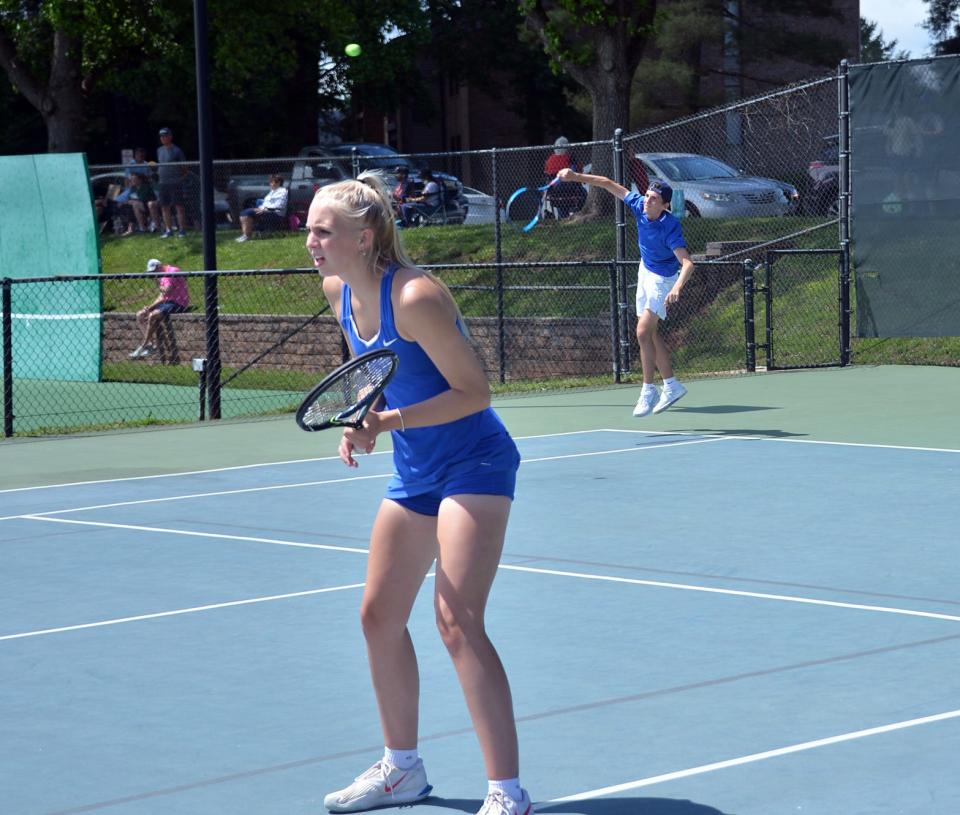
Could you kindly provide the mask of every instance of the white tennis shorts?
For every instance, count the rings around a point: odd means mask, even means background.
[[[658,315],[661,320],[665,320],[667,316],[665,299],[679,277],[679,271],[671,276],[667,277],[650,272],[641,261],[638,270],[638,280],[636,298],[636,311],[638,318],[646,308]]]

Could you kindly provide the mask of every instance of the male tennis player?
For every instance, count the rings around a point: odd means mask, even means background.
[[[364,172],[357,178],[326,186],[317,191],[309,210],[307,249],[323,280],[323,288],[354,354],[387,347],[400,357],[396,373],[386,388],[384,404],[368,412],[361,429],[344,429],[338,452],[345,465],[356,467],[355,451],[372,452],[379,433],[392,432],[394,473],[374,521],[360,615],[385,744],[384,756],[347,786],[324,797],[330,812],[350,812],[423,801],[432,791],[418,749],[419,674],[417,660],[407,623],[416,597],[429,569],[435,562],[434,601],[437,628],[454,664],[480,744],[489,783],[480,815],[533,815],[530,797],[520,784],[517,735],[509,685],[502,663],[485,630],[485,606],[502,551],[520,457],[512,438],[491,408],[489,386],[483,366],[467,340],[463,320],[448,289],[439,279],[415,266],[403,249],[393,214],[390,194],[379,175]]]
[[[681,291],[694,269],[694,265],[688,253],[679,220],[669,210],[673,189],[663,180],[652,178],[644,195],[629,190],[613,180],[603,176],[579,173],[563,168],[557,175],[561,179],[600,187],[624,201],[636,218],[641,259],[639,266],[636,300],[637,326],[636,330],[641,355],[643,386],[632,415],[639,417],[662,412],[685,395],[687,390],[674,376],[669,349],[658,333],[659,321],[667,319],[667,308],[677,302]],[[663,380],[663,391],[658,393],[654,379],[658,368]]]

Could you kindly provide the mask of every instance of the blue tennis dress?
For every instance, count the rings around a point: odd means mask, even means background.
[[[480,468],[491,471],[517,469],[520,458],[516,446],[497,414],[489,408],[444,424],[391,432],[394,451],[394,475],[387,487],[386,497],[391,499],[412,497],[437,490],[450,479],[464,475]],[[353,352],[359,354],[379,348],[389,348],[399,356],[397,372],[385,390],[386,408],[396,409],[421,402],[449,389],[449,384],[420,346],[400,337],[395,326],[391,293],[396,266],[392,265],[383,274],[380,296],[380,329],[370,341],[361,338],[353,318],[350,287],[344,283],[342,287],[340,321]]]

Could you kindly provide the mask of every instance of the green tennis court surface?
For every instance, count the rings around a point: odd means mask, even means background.
[[[200,414],[199,387],[141,383],[99,382],[94,383],[24,379],[15,381],[14,388],[22,405],[44,406],[27,416],[17,416],[18,433],[44,432],[74,432],[79,428],[96,428],[114,424],[151,423],[181,424],[196,421]],[[235,389],[228,388],[221,390],[221,413],[224,419],[290,411],[298,405],[303,395],[300,391]]]
[[[635,386],[498,399],[495,406],[515,435],[606,427],[690,431],[861,443],[960,448],[960,435],[955,406],[960,403],[960,368],[884,366],[796,372],[693,381],[688,396],[667,412],[638,421],[630,415],[639,390]],[[336,453],[336,434],[323,433],[308,437],[295,427],[291,414],[255,422],[212,422],[186,427],[157,428],[56,439],[17,439],[0,443],[0,453],[11,465],[0,472],[0,488],[56,483],[90,478],[122,476],[133,465],[137,474],[172,472],[273,461]],[[198,414],[198,390],[187,387],[153,386],[158,391],[157,405],[175,405],[169,415],[192,421]],[[292,410],[303,394],[257,392]],[[88,391],[75,398],[72,405],[52,404],[50,412],[83,410]],[[91,385],[91,395],[103,388],[118,388],[122,399],[123,383]]]

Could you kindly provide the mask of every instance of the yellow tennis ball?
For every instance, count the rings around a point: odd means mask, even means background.
[[[345,50],[346,55],[352,57],[356,57],[360,55],[362,50],[360,45],[356,43],[351,43],[346,45]]]

